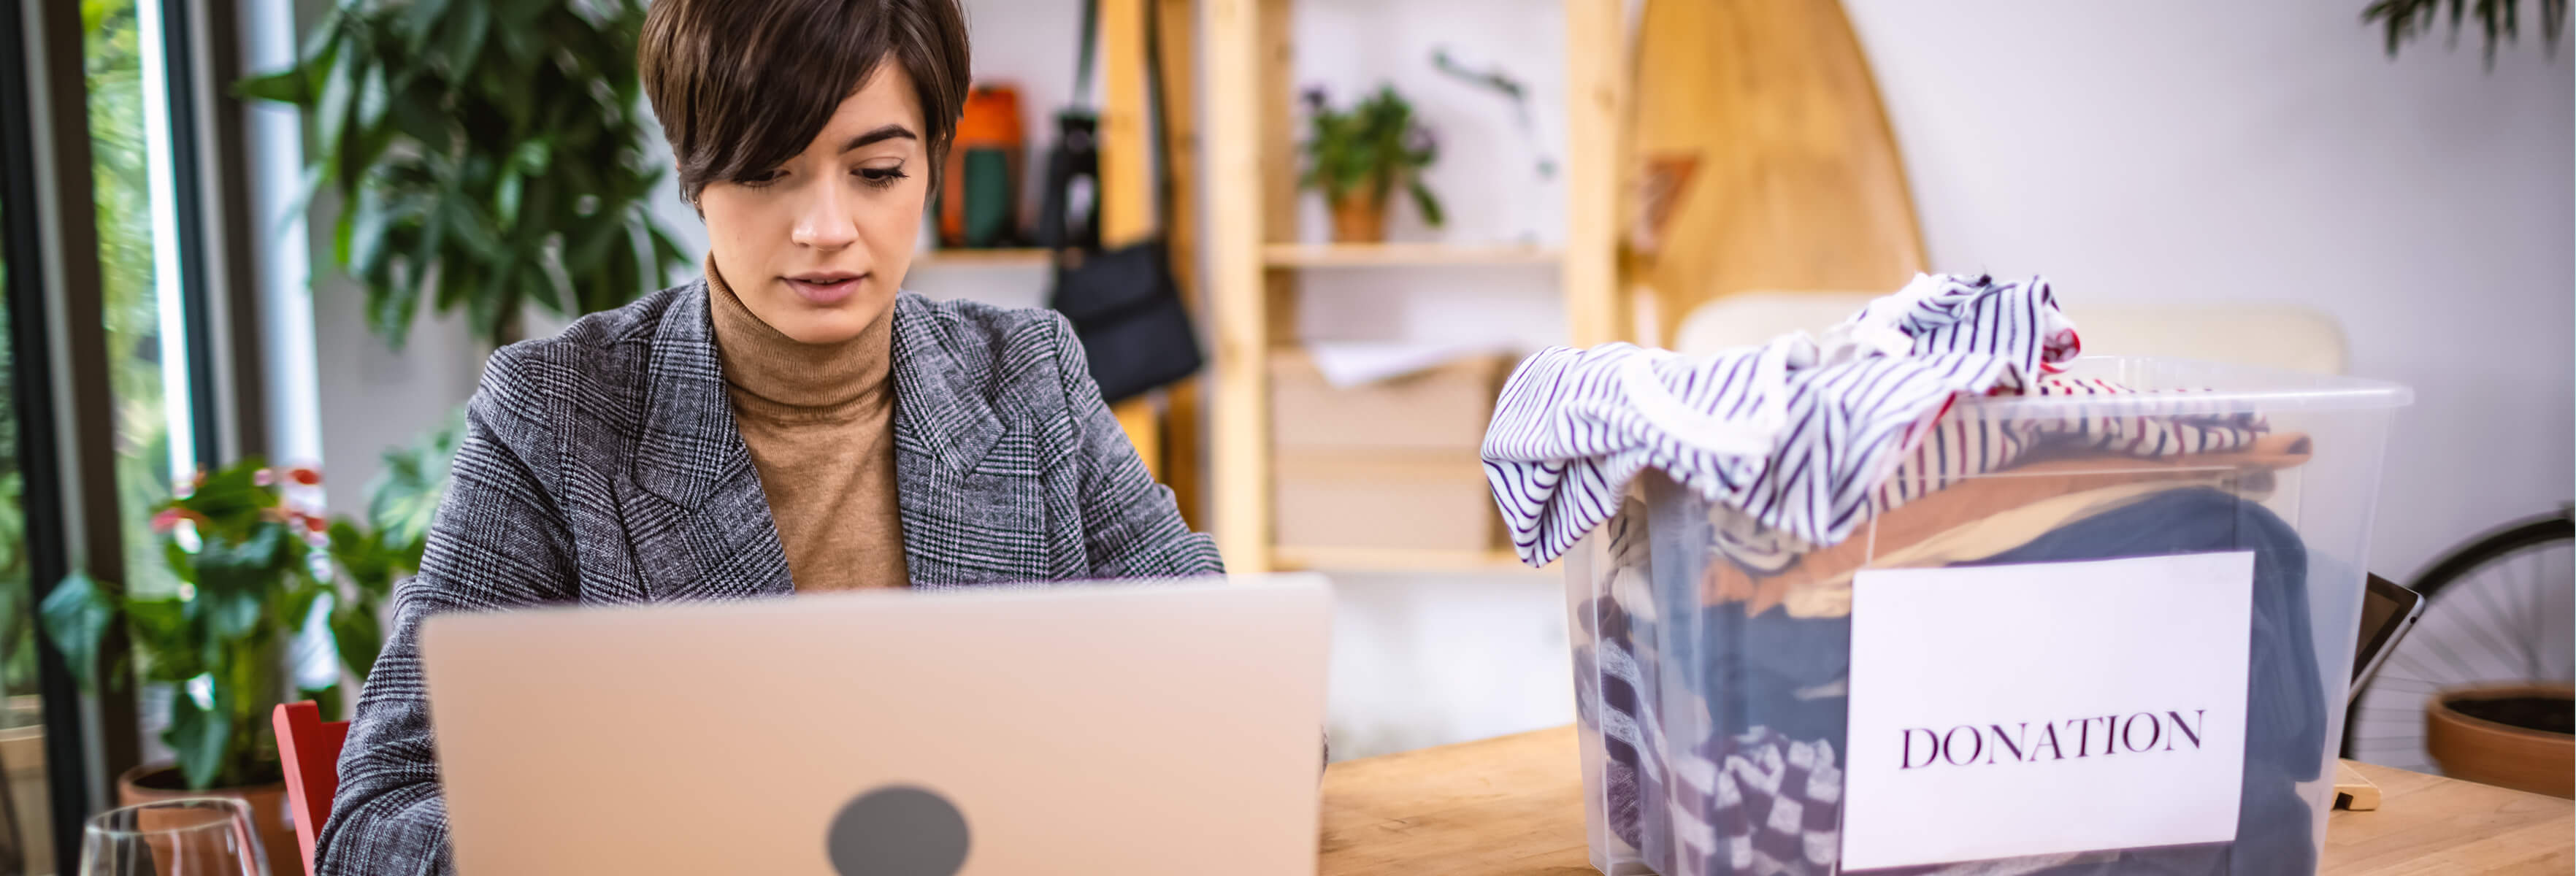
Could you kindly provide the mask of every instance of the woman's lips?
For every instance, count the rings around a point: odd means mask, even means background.
[[[810,277],[789,277],[784,279],[800,298],[813,306],[832,306],[846,300],[856,293],[865,275],[832,278]]]

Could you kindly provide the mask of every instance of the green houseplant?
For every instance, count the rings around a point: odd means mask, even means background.
[[[395,580],[418,566],[419,541],[345,520],[327,522],[287,501],[288,485],[317,486],[320,474],[308,468],[276,469],[248,460],[200,476],[191,487],[154,510],[153,525],[167,566],[179,582],[176,592],[135,593],[77,572],[60,583],[41,605],[42,624],[84,689],[122,682],[127,674],[171,687],[164,740],[176,754],[175,782],[188,790],[235,789],[266,785],[280,778],[268,716],[275,706],[297,695],[288,672],[285,645],[326,595],[332,597],[331,625],[346,667],[362,679],[381,641],[376,620]],[[103,663],[102,650],[112,630],[122,630],[135,660]],[[134,781],[149,788],[173,784],[146,768]]]
[[[1337,242],[1376,242],[1384,239],[1384,218],[1390,199],[1399,188],[1407,192],[1426,223],[1437,228],[1445,222],[1439,201],[1421,180],[1420,173],[1437,159],[1437,144],[1428,130],[1417,123],[1412,106],[1389,86],[1383,86],[1345,111],[1331,107],[1322,88],[1311,88],[1303,95],[1309,118],[1309,135],[1301,147],[1307,160],[1299,185],[1322,193],[1331,208]]]
[[[89,690],[134,668],[143,680],[174,685],[164,739],[177,755],[179,771],[190,789],[260,785],[277,779],[274,752],[260,734],[267,709],[284,700],[288,685],[282,647],[297,621],[307,616],[324,591],[309,556],[325,526],[283,503],[276,471],[248,463],[211,473],[157,510],[153,519],[168,567],[181,581],[175,593],[130,593],[77,572],[58,585],[41,606],[42,620],[76,679]],[[122,627],[141,666],[101,665],[101,647],[114,627]],[[319,481],[309,469],[289,472],[287,481]]]
[[[645,9],[642,0],[342,0],[302,47],[295,67],[240,83],[244,96],[295,104],[312,125],[310,185],[331,187],[344,202],[334,229],[333,258],[364,284],[370,324],[384,340],[399,349],[424,295],[441,314],[461,309],[483,338],[496,345],[517,339],[517,315],[531,302],[565,316],[614,307],[660,286],[672,267],[691,261],[646,207],[663,172],[645,148],[655,131],[641,103],[634,41]]]

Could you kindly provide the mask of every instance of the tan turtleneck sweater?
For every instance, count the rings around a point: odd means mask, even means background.
[[[907,586],[892,434],[891,312],[848,341],[810,345],[787,337],[760,320],[724,282],[710,258],[707,268],[712,321],[731,407],[769,503],[797,592]]]

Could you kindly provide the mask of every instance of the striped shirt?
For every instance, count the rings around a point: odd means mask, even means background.
[[[1878,300],[1819,338],[1796,332],[1763,345],[1699,358],[1615,343],[1589,349],[1551,348],[1524,360],[1506,383],[1482,448],[1489,483],[1521,559],[1534,566],[1552,561],[1611,516],[1631,480],[1649,466],[1713,503],[1733,508],[1759,527],[1813,545],[1837,544],[1880,507],[1880,487],[1928,434],[1955,396],[2022,391],[2078,354],[2080,339],[2044,279],[2010,282],[1947,275],[1920,276],[1896,294]]]

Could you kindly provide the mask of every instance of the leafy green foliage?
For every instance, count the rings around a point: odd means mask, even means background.
[[[382,644],[381,621],[394,583],[419,569],[433,518],[448,488],[451,461],[465,429],[461,410],[452,415],[445,426],[425,437],[419,445],[386,451],[383,474],[370,486],[369,519],[365,527],[347,520],[334,520],[329,532],[329,554],[347,585],[328,620],[344,663],[363,681]]]
[[[307,469],[272,469],[250,459],[200,476],[190,490],[157,506],[151,522],[162,533],[160,549],[180,585],[170,594],[124,591],[77,573],[59,583],[41,606],[42,625],[85,690],[123,682],[123,666],[101,666],[102,650],[112,632],[123,630],[142,680],[172,687],[165,740],[177,754],[182,774],[192,789],[264,782],[276,772],[268,715],[288,692],[287,641],[327,595],[335,599],[331,625],[344,658],[362,678],[382,643],[377,618],[395,580],[418,567],[419,543],[389,543],[383,531],[342,520],[328,525],[288,503],[284,493],[290,484],[319,485],[319,474]]]
[[[643,150],[652,129],[640,106],[634,40],[645,10],[642,0],[343,0],[302,49],[295,67],[240,82],[243,96],[295,104],[306,112],[317,140],[309,178],[345,201],[334,232],[333,258],[365,284],[371,327],[398,349],[425,294],[439,313],[463,309],[470,324],[496,345],[513,339],[516,315],[530,301],[566,316],[617,306],[659,286],[671,269],[690,260],[646,207],[663,172]]]
[[[2483,33],[2486,59],[2491,65],[2500,44],[2515,42],[2520,28],[2521,0],[2373,0],[2363,12],[2364,23],[2376,23],[2384,26],[2387,54],[2395,57],[2403,43],[2435,30],[2446,4],[2449,29],[2456,36],[2472,6]],[[2546,47],[2553,52],[2568,22],[2568,0],[2539,0],[2537,13]]]
[[[157,506],[152,523],[165,533],[163,551],[182,583],[175,595],[123,593],[79,573],[58,584],[41,608],[46,630],[83,686],[94,690],[102,677],[122,680],[122,669],[99,666],[99,656],[110,631],[121,621],[144,681],[172,685],[170,721],[164,735],[192,789],[253,784],[276,771],[267,718],[286,687],[282,645],[323,588],[309,557],[317,522],[282,501],[283,481],[319,479],[305,470],[272,471],[253,459],[202,476],[190,491]]]
[[[1307,91],[1304,98],[1309,113],[1310,135],[1302,146],[1308,163],[1299,180],[1302,187],[1320,191],[1333,202],[1360,195],[1381,208],[1399,185],[1406,189],[1426,223],[1437,228],[1446,221],[1436,196],[1420,181],[1420,171],[1437,160],[1437,145],[1427,129],[1416,123],[1411,105],[1389,86],[1383,86],[1347,111],[1332,109],[1320,88]]]
[[[41,607],[44,623],[65,659],[69,671],[85,689],[95,689],[99,648],[116,615],[115,598],[85,573],[75,572],[58,583]]]

